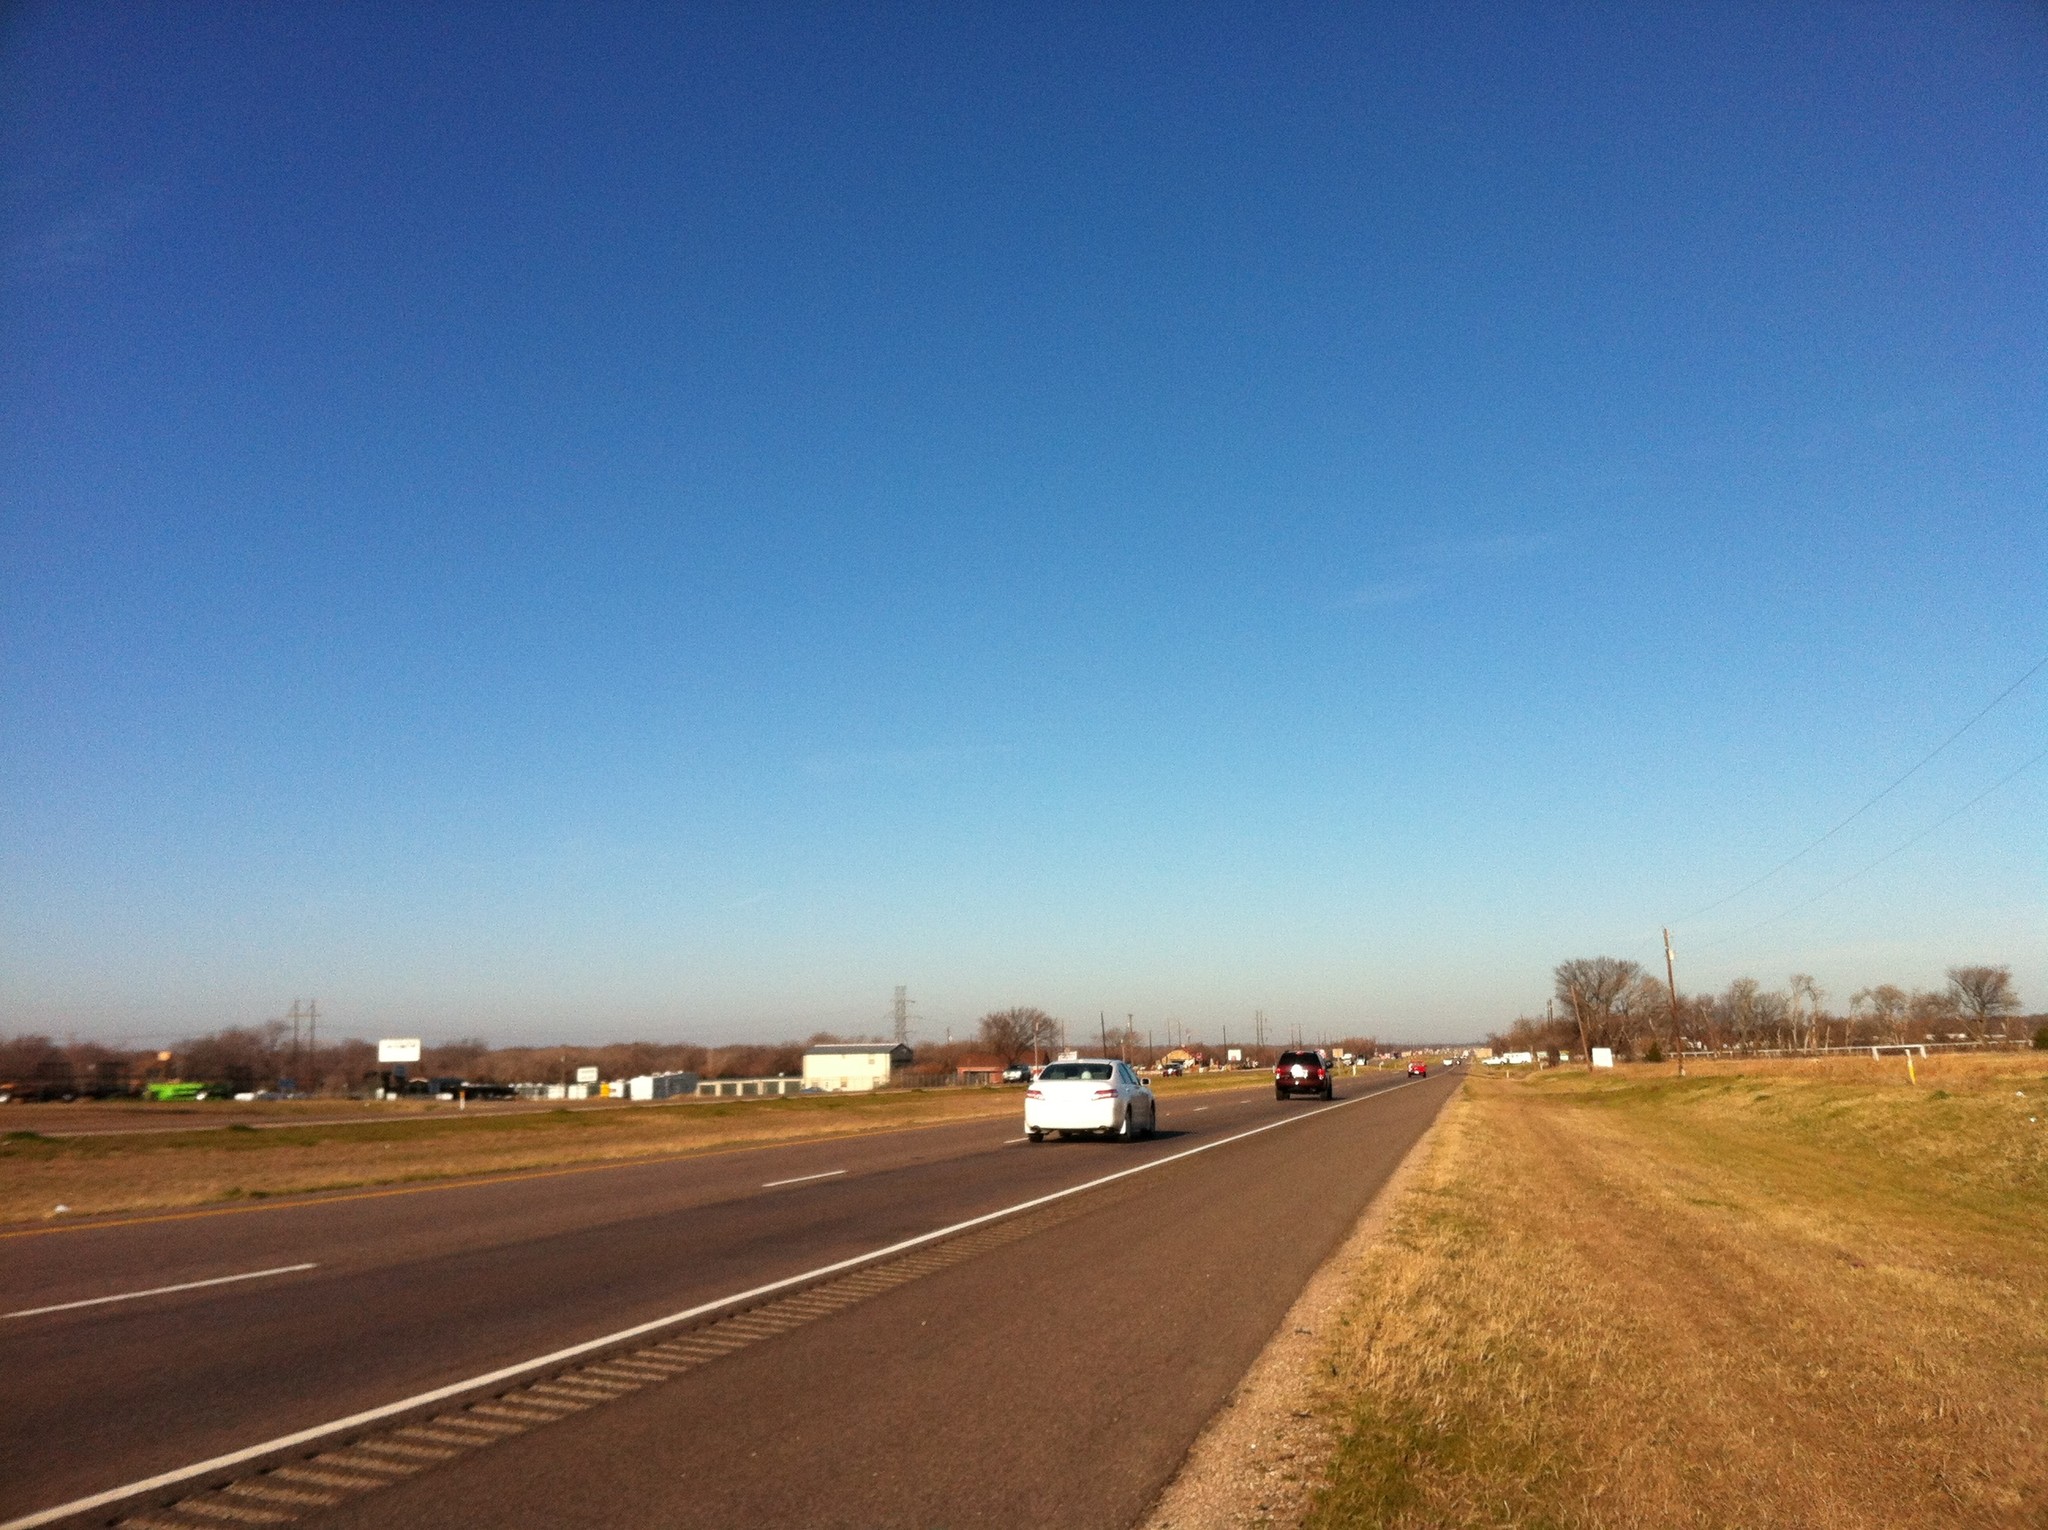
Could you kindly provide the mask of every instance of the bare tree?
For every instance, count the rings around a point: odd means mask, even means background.
[[[2004,1018],[2020,1011],[2021,1006],[2008,966],[1961,966],[1947,968],[1948,985],[1946,995],[1973,1034],[1980,1040],[1985,1039],[1995,1021],[2002,1036],[2005,1030]]]
[[[1633,1058],[1658,1045],[1657,1038],[1660,1031],[1668,1031],[1672,1020],[1670,996],[1664,983],[1648,973],[1642,973],[1633,980],[1616,1003],[1615,1010],[1621,1021],[1621,1034],[1615,1038],[1623,1044],[1629,1057]]]
[[[1746,976],[1732,981],[1716,1003],[1719,1016],[1730,1033],[1738,1050],[1747,1051],[1755,1047],[1765,1020],[1764,995],[1757,980]]]
[[[1893,984],[1881,984],[1860,990],[1851,997],[1851,1010],[1868,1015],[1879,1039],[1902,1043],[1905,1038],[1905,1023],[1912,997],[1903,989]]]
[[[984,1015],[977,1024],[981,1045],[1008,1063],[1028,1059],[1035,1061],[1040,1050],[1054,1046],[1059,1033],[1059,1022],[1036,1007],[1014,1007]]]
[[[1792,1044],[1811,1050],[1814,1046],[1825,994],[1811,975],[1798,972],[1789,978],[1787,996],[1788,1015],[1792,1030]],[[1806,1022],[1803,1041],[1800,1032],[1802,1011]]]
[[[1561,963],[1554,970],[1555,995],[1568,1006],[1579,1031],[1584,1060],[1590,1068],[1593,1037],[1598,1032],[1604,1044],[1611,1041],[1617,1015],[1630,988],[1641,975],[1640,965],[1632,961],[1609,957],[1575,959]]]
[[[1946,990],[1914,991],[1909,1001],[1909,1019],[1919,1039],[1945,1040],[1962,1036],[1953,1028],[1962,1023],[1956,998]]]

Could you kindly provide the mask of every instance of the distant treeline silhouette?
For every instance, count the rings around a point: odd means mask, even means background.
[[[188,1080],[238,1092],[277,1091],[344,1096],[373,1087],[389,1069],[378,1062],[375,1042],[358,1038],[312,1039],[283,1019],[198,1034],[164,1048],[122,1048],[95,1042],[60,1043],[43,1034],[0,1039],[0,1093],[19,1099],[133,1094],[151,1080]],[[880,1034],[848,1035],[819,1031],[799,1041],[718,1045],[649,1041],[492,1047],[482,1036],[459,1037],[428,1045],[407,1071],[412,1078],[457,1078],[482,1083],[566,1083],[587,1066],[607,1080],[668,1071],[695,1072],[706,1079],[798,1075],[806,1046],[851,1041],[884,1041]],[[989,1013],[971,1026],[968,1038],[917,1045],[911,1081],[949,1078],[959,1065],[994,1058],[1002,1062],[1043,1060],[1064,1044],[1092,1051],[1104,1047],[1139,1064],[1153,1062],[1169,1050],[1133,1027],[1067,1026],[1039,1009],[1013,1008]],[[1331,1044],[1370,1057],[1378,1046],[1370,1037],[1350,1037]],[[1239,1046],[1251,1063],[1269,1065],[1280,1048]],[[1191,1040],[1186,1050],[1221,1060],[1222,1048]]]
[[[1718,1051],[1813,1050],[1821,1047],[1959,1041],[2019,1041],[2036,1032],[2038,1017],[2025,1017],[2009,966],[1977,965],[1949,967],[1944,988],[1916,991],[1885,983],[1852,993],[1845,1013],[1829,1008],[1829,996],[1809,974],[1793,974],[1782,989],[1767,989],[1753,977],[1736,978],[1720,994],[1678,994],[1675,1014],[1668,983],[1624,958],[1598,957],[1564,961],[1554,971],[1554,1003],[1545,1017],[1523,1017],[1487,1038],[1496,1051],[1568,1051],[1582,1056],[1589,1047],[1611,1047],[1619,1059],[1661,1060],[1678,1040],[1688,1048]]]

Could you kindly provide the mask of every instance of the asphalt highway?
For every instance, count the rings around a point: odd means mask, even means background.
[[[1337,1104],[1274,1101],[1268,1089],[1168,1097],[1152,1142],[1020,1142],[1021,1121],[985,1121],[639,1165],[601,1167],[0,1235],[0,1360],[14,1404],[0,1418],[0,1524],[494,1372],[840,1263],[976,1218],[994,1218],[971,1236],[939,1241],[853,1298],[812,1300],[799,1327],[759,1323],[745,1344],[484,1449],[430,1451],[404,1480],[289,1514],[319,1525],[1130,1525],[1141,1513],[1302,1288],[1456,1085],[1444,1079],[1344,1081]],[[235,1474],[220,1472],[74,1517],[99,1525],[139,1509],[169,1524],[264,1522],[241,1511],[156,1509]],[[299,1459],[350,1437],[339,1434],[254,1463]],[[1011,1216],[1006,1211],[1084,1184],[1093,1187]],[[273,1488],[260,1515],[293,1496]]]

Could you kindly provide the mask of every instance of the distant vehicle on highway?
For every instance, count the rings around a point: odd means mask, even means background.
[[[196,1081],[170,1080],[166,1081],[153,1081],[145,1085],[143,1098],[154,1101],[182,1101],[207,1099],[211,1088],[207,1083]]]
[[[1012,1064],[1004,1069],[1001,1076],[1003,1083],[1029,1083],[1033,1076],[1031,1066],[1024,1064]]]
[[[1058,1131],[1063,1138],[1082,1133],[1106,1134],[1120,1141],[1135,1141],[1156,1131],[1156,1098],[1128,1063],[1119,1060],[1079,1058],[1047,1064],[1026,1091],[1025,1128],[1031,1142],[1042,1142],[1048,1131]]]
[[[1428,1073],[1428,1066],[1426,1062],[1419,1060],[1408,1063],[1407,1074],[1412,1077],[1426,1077]]]
[[[1283,1051],[1276,1063],[1274,1073],[1276,1099],[1285,1100],[1300,1094],[1315,1095],[1327,1100],[1334,1098],[1334,1083],[1329,1060],[1318,1050]]]

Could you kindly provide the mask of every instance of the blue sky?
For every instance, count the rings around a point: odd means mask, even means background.
[[[151,1038],[266,1017],[311,994],[351,1033],[732,1040],[875,1027],[902,981],[933,1036],[1010,1002],[1240,1035],[1254,1008],[1307,1034],[1476,1035],[1542,1003],[1555,961],[1600,952],[1657,960],[1659,925],[1677,920],[1682,987],[1813,971],[1841,1002],[1866,983],[1934,984],[1952,962],[2009,961],[2030,1004],[2048,1008],[2048,761],[1848,885],[1828,891],[2048,748],[2048,671],[2036,676],[1869,813],[1766,885],[1696,919],[1896,778],[2048,652],[2047,26],[2016,5],[1198,8],[138,7],[18,6],[0,28],[0,169],[5,169],[0,392],[0,1029]]]

